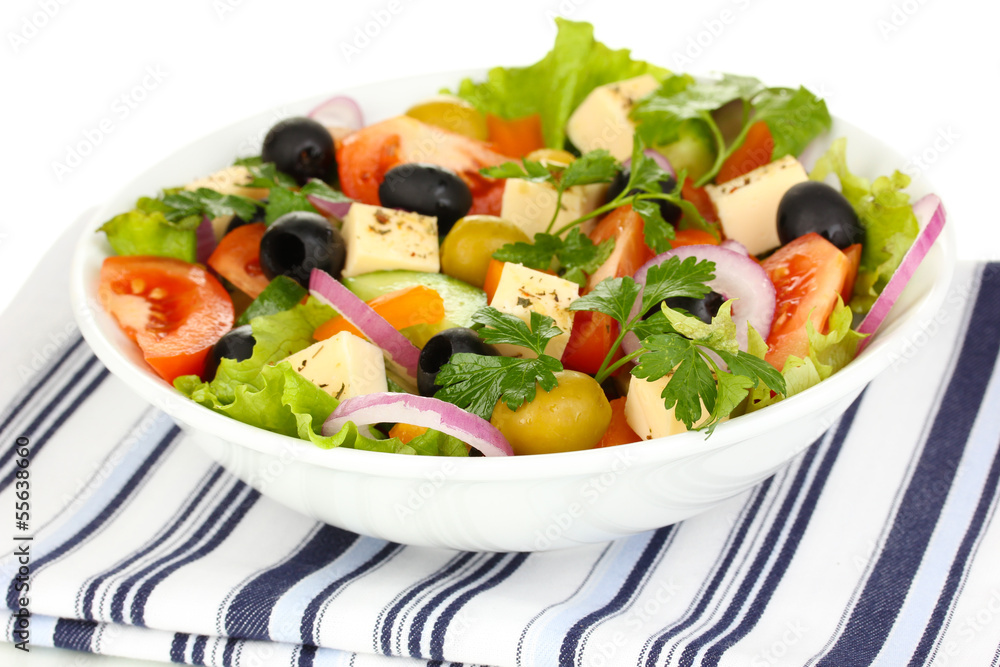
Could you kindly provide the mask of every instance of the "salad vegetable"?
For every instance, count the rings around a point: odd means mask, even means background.
[[[305,116],[282,120],[268,131],[258,157],[237,159],[231,167],[140,201],[102,226],[114,251],[101,270],[100,298],[155,371],[193,401],[239,421],[317,444],[395,453],[450,456],[508,456],[613,446],[698,429],[710,435],[718,424],[804,391],[847,365],[875,332],[945,221],[939,200],[931,195],[911,206],[904,174],[860,176],[848,170],[846,141],[838,138],[809,174],[796,157],[832,124],[825,103],[805,88],[774,88],[746,75],[699,79],[657,67],[595,41],[591,25],[559,19],[554,49],[534,66],[490,69],[486,81],[463,80],[454,91],[418,101],[403,115],[367,124],[356,101],[334,96]]]

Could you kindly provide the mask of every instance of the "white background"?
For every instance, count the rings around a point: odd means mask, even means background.
[[[78,215],[184,144],[232,121],[283,102],[339,90],[355,84],[440,70],[533,63],[549,49],[554,35],[553,14],[594,22],[598,39],[615,48],[630,47],[636,56],[676,70],[698,73],[725,71],[755,75],[772,85],[806,85],[827,99],[832,112],[882,138],[910,160],[899,167],[924,172],[942,196],[957,234],[959,257],[1000,259],[1000,215],[995,211],[998,99],[1000,5],[936,0],[852,0],[818,3],[790,0],[733,0],[633,2],[622,0],[496,0],[489,2],[430,0],[275,1],[265,0],[178,0],[154,3],[119,0],[4,0],[0,12],[0,67],[3,165],[0,174],[0,310],[7,304],[41,254]],[[88,154],[70,162],[70,151]]]

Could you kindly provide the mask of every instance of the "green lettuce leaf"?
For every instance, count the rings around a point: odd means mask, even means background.
[[[159,200],[143,197],[136,202],[136,209],[116,216],[102,225],[98,230],[104,232],[117,255],[150,255],[174,258],[193,263],[196,259],[197,240],[196,231],[201,222],[201,216],[189,216],[175,222],[169,221],[164,213],[169,209]]]
[[[456,94],[484,112],[511,119],[540,113],[546,146],[561,149],[565,141],[565,126],[572,112],[595,87],[646,74],[662,79],[668,71],[645,62],[633,60],[628,49],[612,50],[594,39],[593,25],[556,18],[558,32],[553,49],[540,61],[528,67],[507,68],[499,67],[489,70],[486,81],[479,83],[466,79],[460,83]]]
[[[467,456],[467,449],[460,440],[435,431],[429,431],[406,444],[396,438],[374,439],[360,433],[354,423],[349,423],[333,436],[322,436],[322,425],[340,402],[297,373],[283,358],[313,343],[312,333],[315,328],[336,314],[332,308],[311,297],[303,304],[299,304],[289,310],[255,318],[250,322],[256,342],[252,356],[244,361],[223,359],[213,380],[204,383],[195,374],[176,378],[173,386],[197,403],[242,422],[277,433],[309,441],[322,448],[345,447],[394,453],[430,455]]]
[[[835,140],[827,153],[818,160],[810,176],[811,180],[822,181],[831,173],[835,174],[840,182],[842,192],[854,208],[865,231],[862,255],[851,303],[854,312],[863,313],[868,311],[895,271],[919,233],[919,226],[911,207],[909,195],[902,190],[909,185],[910,178],[897,170],[890,176],[881,176],[871,183],[866,179],[852,174],[847,167],[846,154],[846,137]]]

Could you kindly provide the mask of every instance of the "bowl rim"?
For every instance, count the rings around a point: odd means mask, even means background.
[[[290,455],[297,461],[339,471],[397,478],[422,478],[446,469],[449,480],[495,482],[601,474],[620,464],[668,463],[696,455],[712,453],[766,433],[779,425],[813,413],[861,389],[890,364],[904,344],[944,302],[954,276],[956,257],[954,224],[946,224],[935,244],[942,256],[937,274],[926,294],[891,334],[882,333],[842,370],[813,387],[762,410],[719,424],[708,440],[701,432],[690,432],[608,448],[523,456],[474,458],[402,456],[346,448],[322,449],[311,443],[239,422],[189,400],[148,370],[135,365],[100,329],[96,318],[109,315],[89,304],[86,268],[90,255],[98,250],[95,231],[108,213],[109,203],[116,200],[137,181],[161,168],[171,157],[233,127],[246,123],[275,107],[270,106],[211,131],[157,159],[148,168],[117,190],[83,225],[73,253],[70,271],[70,294],[74,317],[85,340],[108,369],[148,402],[191,428],[273,457]],[[405,79],[388,79],[345,88],[339,95],[388,86],[399,81],[449,76],[456,82],[467,76],[482,77],[488,70],[479,68],[468,70],[442,71]],[[314,95],[281,106],[305,110],[330,96]],[[857,126],[834,116],[837,123],[861,133],[877,144],[886,144]],[[926,178],[920,174],[911,184],[912,189],[934,192]],[[92,308],[100,311],[96,316],[87,316]]]

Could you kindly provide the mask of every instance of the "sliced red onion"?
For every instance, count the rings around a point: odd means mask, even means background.
[[[364,126],[364,120],[362,111],[358,103],[352,98],[345,96],[335,96],[321,103],[306,115],[327,127],[343,127],[352,130],[358,130]]]
[[[635,273],[634,278],[640,285],[645,285],[647,272],[650,268],[676,256],[683,260],[689,257],[715,262],[715,278],[706,284],[726,300],[736,299],[732,306],[732,317],[737,328],[736,336],[741,350],[747,351],[747,323],[751,324],[760,335],[766,339],[770,331],[776,303],[776,292],[773,284],[764,269],[748,256],[721,246],[709,245],[692,245],[676,248],[655,257],[644,265]],[[633,333],[629,332],[623,340],[622,347],[629,354],[639,349],[641,343]],[[632,310],[631,317],[639,313],[641,294]]]
[[[737,241],[731,239],[727,239],[720,244],[720,247],[737,252],[745,256],[749,256],[749,251],[744,245]]]
[[[656,161],[660,168],[672,175],[671,176],[676,177],[676,172],[666,157],[661,153],[652,148],[648,148],[643,151],[644,156],[651,158]],[[623,169],[629,169],[631,164],[631,156],[623,162]]]
[[[502,434],[489,422],[452,404],[435,398],[398,393],[380,392],[353,397],[341,402],[324,424],[321,432],[327,436],[337,433],[349,422],[354,422],[360,429],[381,422],[397,422],[433,429],[460,439],[486,456],[513,456],[513,450]]]
[[[197,242],[196,249],[196,261],[205,264],[216,247],[217,241],[211,219],[206,214],[203,218],[196,231],[196,238]]]
[[[921,231],[869,311],[856,330],[861,334],[874,334],[886,319],[890,310],[901,294],[909,281],[941,232],[946,222],[946,214],[940,199],[937,195],[927,194],[913,205],[913,211],[921,228]],[[861,353],[871,339],[871,335],[859,342],[857,353]]]
[[[313,296],[330,305],[342,316],[385,352],[393,367],[398,368],[404,375],[404,380],[411,380],[415,387],[420,350],[362,300],[329,274],[319,269],[313,269],[310,276],[310,292]]]
[[[346,216],[353,202],[332,201],[315,195],[307,195],[308,201],[321,213],[326,216],[331,217],[342,218]]]

